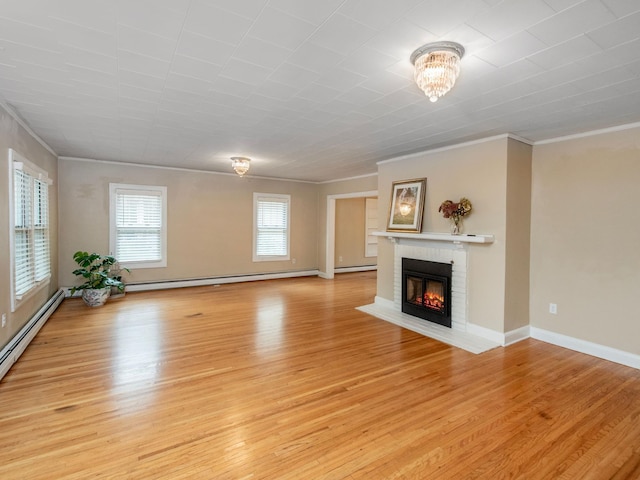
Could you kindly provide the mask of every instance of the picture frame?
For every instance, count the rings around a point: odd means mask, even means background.
[[[410,180],[396,181],[392,183],[392,191],[387,231],[394,232],[421,233],[426,185],[426,178],[419,178]]]

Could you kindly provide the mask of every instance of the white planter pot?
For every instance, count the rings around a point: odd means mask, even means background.
[[[85,304],[91,307],[96,307],[104,305],[109,297],[112,289],[108,287],[103,289],[84,289],[82,292],[82,298]]]

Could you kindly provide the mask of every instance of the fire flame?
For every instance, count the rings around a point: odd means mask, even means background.
[[[416,298],[416,304],[421,305],[434,310],[442,311],[444,308],[444,297],[441,295],[429,292],[425,292],[421,299],[420,297]]]

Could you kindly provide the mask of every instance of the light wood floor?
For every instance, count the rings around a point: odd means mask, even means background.
[[[375,294],[375,272],[338,275],[335,281],[307,278],[129,294],[94,310],[75,299],[65,301],[0,384],[0,479],[168,478],[223,479],[636,479],[640,478],[640,371],[532,340],[476,355],[439,343],[353,309],[371,302]]]

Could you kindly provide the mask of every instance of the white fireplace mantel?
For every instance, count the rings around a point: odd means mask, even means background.
[[[407,239],[432,241],[451,242],[455,244],[464,243],[478,243],[489,244],[494,242],[494,235],[478,235],[468,234],[454,235],[442,233],[430,232],[417,233],[397,232],[372,232],[373,235],[383,237],[388,237],[394,244],[399,239]]]

